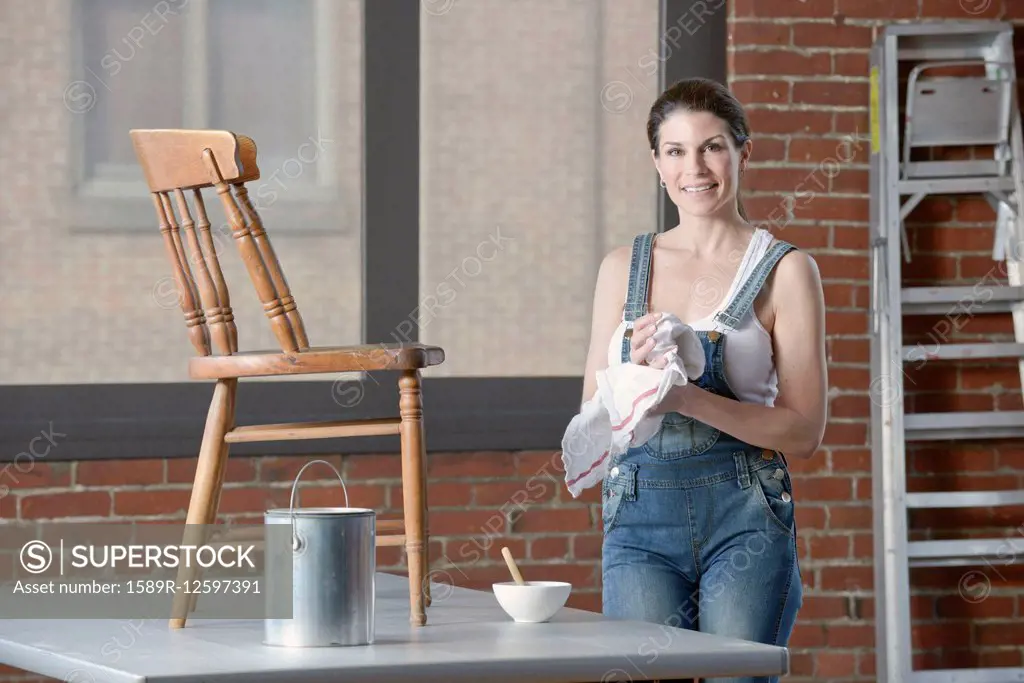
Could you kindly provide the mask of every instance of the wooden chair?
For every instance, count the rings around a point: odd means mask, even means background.
[[[410,622],[420,627],[426,623],[425,607],[429,605],[426,465],[421,396],[421,369],[444,362],[443,349],[419,344],[388,344],[336,347],[310,347],[301,315],[257,211],[248,197],[246,183],[259,178],[255,141],[245,136],[217,130],[133,130],[129,133],[152,196],[166,251],[172,267],[188,334],[198,355],[189,360],[190,378],[215,382],[199,454],[186,525],[206,525],[215,523],[230,443],[382,435],[400,435],[404,511],[402,520],[378,520],[377,545],[404,545],[407,553],[410,596]],[[240,377],[375,371],[394,371],[398,374],[399,418],[236,426],[235,397]],[[213,242],[202,189],[214,188],[223,206],[241,256],[281,349],[240,353],[229,294]],[[170,627],[183,628],[188,599],[175,600]],[[186,193],[192,194],[192,210],[186,200]]]

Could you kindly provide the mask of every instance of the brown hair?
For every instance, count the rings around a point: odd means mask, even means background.
[[[723,85],[714,80],[703,78],[693,78],[677,81],[665,90],[652,105],[647,124],[647,134],[651,149],[658,155],[660,128],[664,121],[676,110],[695,112],[709,112],[725,121],[737,146],[742,146],[750,136],[750,130],[744,109],[732,93]],[[740,216],[746,221],[747,218],[737,189],[737,205]]]

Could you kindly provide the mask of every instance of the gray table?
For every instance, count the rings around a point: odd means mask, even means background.
[[[612,621],[597,613],[565,608],[546,624],[516,624],[497,605],[491,592],[433,585],[434,603],[428,610],[428,626],[416,629],[408,623],[407,579],[396,575],[377,574],[376,644],[361,647],[293,649],[262,645],[263,623],[257,620],[190,620],[183,630],[169,631],[166,620],[0,620],[0,662],[70,683],[256,683],[263,682],[318,683],[358,681],[487,681],[636,681],[661,678],[725,675],[781,675],[789,672],[787,649],[636,622]]]

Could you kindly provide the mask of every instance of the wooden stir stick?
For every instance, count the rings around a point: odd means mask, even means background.
[[[525,582],[516,564],[508,547],[503,547],[501,552],[512,576],[518,585],[525,585]]]

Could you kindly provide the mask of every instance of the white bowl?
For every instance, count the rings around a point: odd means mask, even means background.
[[[570,583],[554,581],[528,581],[523,585],[512,582],[493,583],[493,591],[500,606],[516,623],[539,623],[548,621],[564,606],[570,594],[572,587]]]

